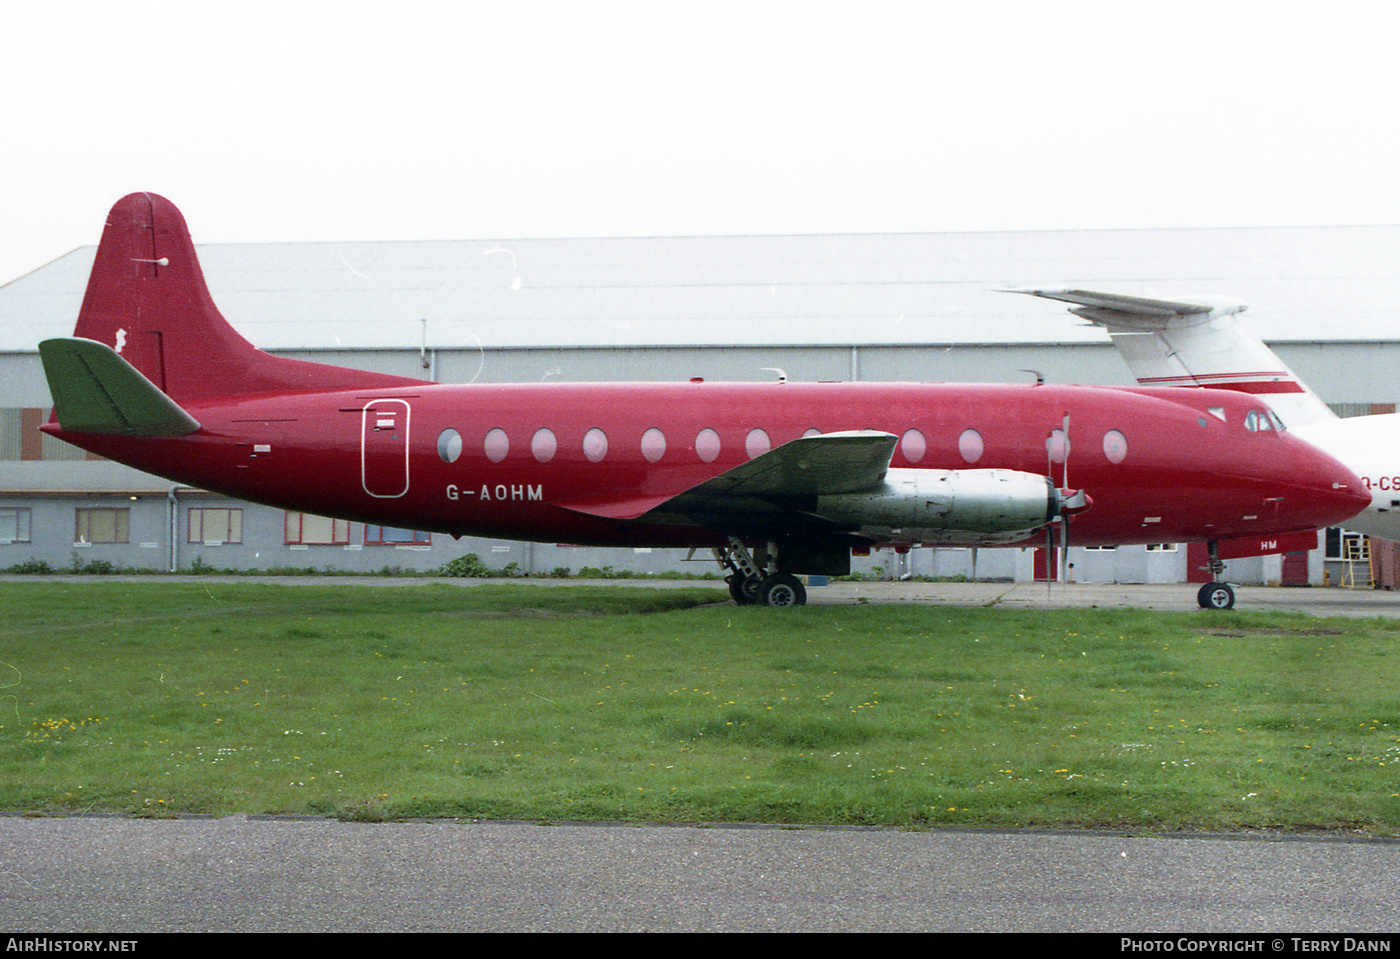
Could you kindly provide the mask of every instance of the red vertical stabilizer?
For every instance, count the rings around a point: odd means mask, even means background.
[[[383,388],[421,384],[419,380],[276,357],[257,349],[232,328],[216,307],[207,288],[184,217],[170,201],[153,193],[133,193],[119,200],[110,211],[97,253],[74,335],[108,344],[174,401],[276,392]]]

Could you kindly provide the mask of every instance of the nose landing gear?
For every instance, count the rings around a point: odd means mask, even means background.
[[[1204,609],[1228,610],[1232,608],[1235,602],[1234,590],[1230,584],[1222,582],[1211,582],[1202,586],[1198,593],[1198,604]]]
[[[1235,594],[1232,586],[1222,580],[1226,567],[1219,555],[1218,540],[1208,540],[1209,560],[1205,568],[1210,574],[1212,580],[1200,588],[1197,598],[1199,606],[1204,609],[1227,610],[1233,608],[1235,601]]]

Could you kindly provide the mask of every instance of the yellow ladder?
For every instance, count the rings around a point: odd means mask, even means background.
[[[1368,537],[1361,536],[1344,539],[1344,556],[1345,566],[1341,586],[1347,588],[1373,588],[1374,584],[1371,563],[1371,555]]]

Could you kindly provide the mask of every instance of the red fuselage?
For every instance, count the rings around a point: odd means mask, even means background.
[[[180,438],[138,438],[66,433],[52,422],[44,430],[84,448],[181,483],[260,503],[378,524],[453,534],[594,545],[707,546],[723,541],[726,530],[638,515],[625,504],[661,502],[806,433],[873,429],[902,437],[892,468],[1007,469],[1052,477],[1056,485],[1087,491],[1093,506],[1070,520],[1073,541],[1085,546],[1223,539],[1340,524],[1370,500],[1354,473],[1286,432],[1246,428],[1247,413],[1261,404],[1246,395],[1203,390],[899,383],[667,384],[434,385],[194,400],[183,404],[202,428]],[[1068,414],[1070,447],[1067,465],[1055,436]]]

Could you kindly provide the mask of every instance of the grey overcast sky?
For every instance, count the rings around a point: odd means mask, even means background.
[[[4,2],[0,89],[5,144],[0,159],[0,282],[7,282],[99,236],[106,209],[129,191],[161,192],[183,209],[197,242],[952,231],[1400,223],[1399,5],[1376,2],[919,2],[461,2],[300,2]]]

